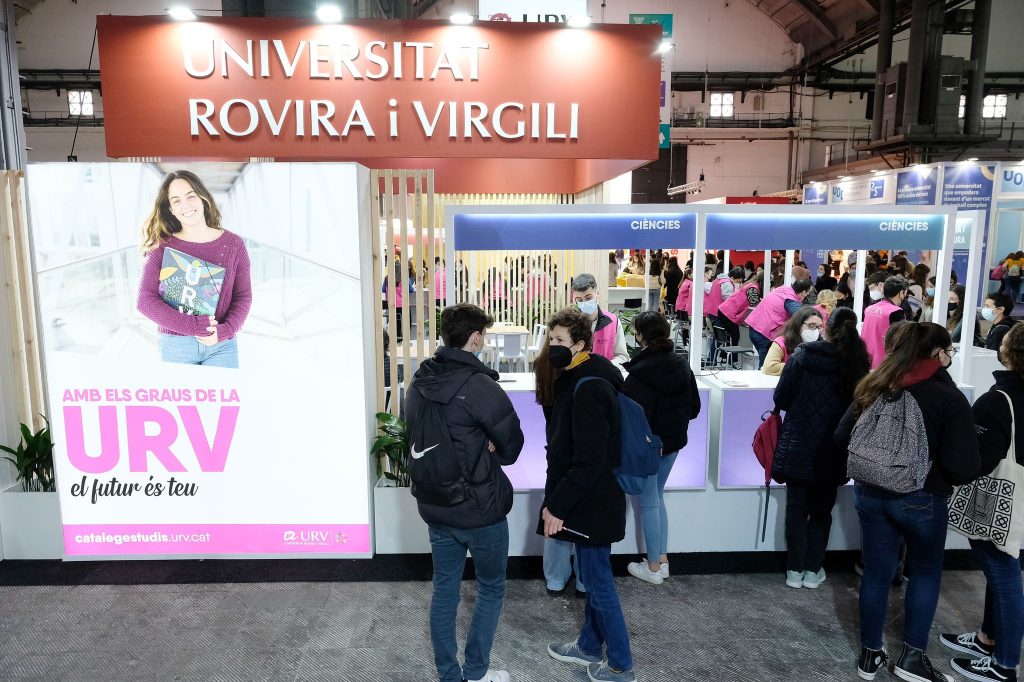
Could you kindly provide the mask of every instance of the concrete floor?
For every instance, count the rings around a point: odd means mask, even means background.
[[[435,679],[426,620],[431,589],[428,582],[254,583],[0,587],[0,679],[77,680],[323,680],[403,682]],[[857,650],[857,576],[836,572],[818,591],[786,589],[781,574],[683,575],[656,587],[631,578],[617,579],[630,633],[637,672],[641,682],[854,680]],[[585,671],[549,659],[544,650],[549,641],[574,639],[581,622],[582,600],[547,597],[542,580],[511,580],[492,656],[492,666],[509,670],[516,681],[546,682],[586,680]],[[930,652],[938,668],[949,673],[948,656],[936,639],[940,631],[969,631],[980,623],[984,578],[976,571],[946,571]],[[887,637],[892,653],[900,640],[902,590],[893,590]],[[473,600],[473,582],[465,581],[459,631],[464,634]],[[894,679],[882,671],[878,680]]]

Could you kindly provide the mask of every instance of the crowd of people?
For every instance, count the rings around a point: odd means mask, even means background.
[[[952,679],[933,667],[926,652],[939,595],[950,498],[955,487],[981,481],[1005,460],[1022,465],[1013,415],[1024,408],[1024,326],[1012,323],[1013,300],[1002,291],[989,296],[981,313],[992,325],[984,344],[995,344],[1006,370],[995,373],[996,384],[971,406],[947,371],[956,353],[951,326],[919,320],[934,291],[926,270],[897,255],[883,273],[873,272],[861,288],[821,267],[814,283],[802,262],[794,266],[792,286],[778,285],[762,296],[754,263],[725,270],[707,263],[705,291],[720,298],[710,314],[747,327],[767,372],[779,374],[774,403],[784,415],[770,475],[785,487],[786,586],[815,589],[827,579],[823,565],[839,488],[852,478],[862,534],[859,676],[870,681],[890,659],[883,635],[890,590],[899,576],[908,575],[901,646],[893,651],[892,671],[901,679],[926,682]],[[627,352],[623,323],[601,307],[596,279],[586,272],[571,279],[573,304],[547,320],[547,336],[534,365],[535,394],[546,422],[547,475],[535,531],[544,537],[543,571],[549,595],[558,596],[570,589],[584,600],[581,632],[546,647],[551,659],[586,668],[589,680],[632,681],[636,678],[626,617],[615,586],[610,559],[612,546],[625,538],[627,497],[616,473],[624,457],[623,433],[637,430],[622,400],[632,401],[642,409],[645,429],[662,443],[659,465],[637,496],[645,555],[628,566],[629,575],[656,586],[669,579],[668,532],[671,521],[664,500],[665,484],[701,406],[694,375],[672,339],[671,316],[686,312],[684,294],[692,285],[692,263],[670,280],[681,305],[640,313],[631,321],[636,351]],[[444,345],[418,368],[406,397],[414,496],[428,528],[435,566],[429,624],[440,681],[508,682],[508,671],[490,669],[490,652],[503,601],[512,486],[500,467],[515,463],[524,441],[518,418],[494,371],[476,358],[493,318],[476,305],[458,304],[443,310],[439,327]],[[1019,548],[993,538],[970,540],[987,582],[984,604],[978,602],[979,631],[939,634],[940,643],[958,654],[951,662],[953,669],[974,680],[1016,680],[1024,622]],[[455,628],[461,578],[467,550],[474,559],[478,594],[461,665]],[[869,300],[861,331],[850,300],[858,290]],[[963,320],[963,294],[950,309],[950,322]]]

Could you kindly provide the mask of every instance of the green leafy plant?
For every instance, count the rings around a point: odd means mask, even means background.
[[[22,440],[15,449],[0,445],[0,449],[14,457],[3,457],[15,466],[17,471],[17,480],[21,482],[23,490],[27,492],[51,492],[55,490],[53,451],[53,446],[50,436],[50,427],[48,421],[43,417],[46,426],[35,433],[25,424],[21,425]]]
[[[410,486],[409,459],[409,447],[407,435],[407,426],[404,420],[387,412],[381,412],[376,414],[378,433],[371,446],[370,453],[371,457],[375,459],[377,476],[378,480],[383,478],[393,482],[397,487],[406,487]]]

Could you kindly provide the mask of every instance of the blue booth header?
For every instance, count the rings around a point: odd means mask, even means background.
[[[818,215],[774,214],[707,214],[707,249],[761,250],[778,249],[831,249],[868,250],[877,248],[929,250],[942,248],[946,216],[939,214],[901,214],[895,211],[892,215],[842,214]]]
[[[455,214],[454,219],[454,249],[461,251],[522,250],[669,249],[691,249],[695,247],[696,215],[692,213],[629,213],[541,214]]]

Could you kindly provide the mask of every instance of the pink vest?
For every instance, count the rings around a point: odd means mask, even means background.
[[[784,336],[779,336],[774,339],[773,343],[777,344],[781,348],[783,357],[783,363],[788,362],[788,354],[787,350]]]
[[[710,293],[705,297],[704,304],[704,313],[710,315],[717,315],[720,307],[723,303],[722,296],[722,286],[729,278],[720,276],[715,278],[712,283]]]
[[[800,301],[792,287],[783,286],[770,291],[752,311],[745,321],[747,325],[767,338],[773,338],[789,317],[784,306],[787,300]]]
[[[619,323],[617,316],[609,314],[603,311],[599,311],[599,320],[601,316],[610,318],[612,322],[595,331],[593,337],[593,353],[600,355],[610,360],[614,357],[614,353],[617,331]]]
[[[819,313],[822,319],[822,326],[823,328],[827,326],[829,315],[828,311],[821,305],[815,305],[814,307]]]
[[[683,311],[692,315],[692,285],[693,283],[691,279],[687,279],[682,282],[679,290],[675,304],[676,311]]]
[[[548,282],[548,277],[546,273],[533,273],[528,276],[527,283],[527,289],[524,303],[529,304],[543,295],[543,292],[547,291],[549,287]]]
[[[442,269],[436,269],[434,277],[434,282],[435,298],[439,300],[446,299],[446,280],[445,271]]]
[[[900,307],[893,304],[888,299],[884,299],[866,308],[863,312],[864,319],[861,332],[862,338],[867,348],[871,361],[871,368],[875,369],[879,366],[886,356],[884,349],[884,336],[890,325],[890,317],[892,313],[900,311]]]
[[[758,286],[757,282],[750,282],[737,289],[719,308],[719,316],[723,315],[733,322],[739,324],[743,319],[749,306],[746,292],[750,289]]]

